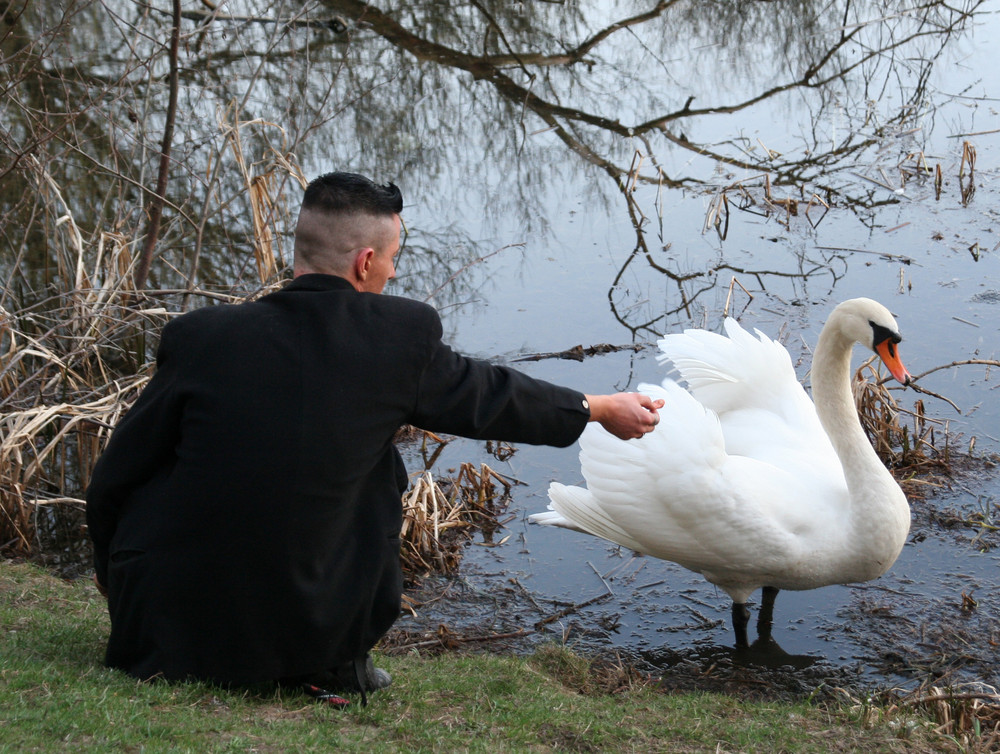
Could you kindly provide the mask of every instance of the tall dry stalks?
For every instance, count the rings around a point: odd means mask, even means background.
[[[32,301],[23,306],[0,307],[0,547],[6,556],[32,557],[57,544],[52,540],[67,534],[73,543],[58,542],[59,548],[84,546],[83,497],[93,466],[117,421],[130,406],[152,374],[159,331],[170,316],[180,313],[180,296],[198,290],[137,291],[134,286],[134,241],[122,233],[98,229],[85,234],[77,223],[58,183],[40,161],[32,157],[23,162],[30,190],[45,207],[34,230],[45,235],[54,266],[45,295],[26,296],[23,287],[15,291],[13,275],[1,294],[6,302]],[[275,225],[287,224],[283,198],[269,193],[283,184],[277,173],[287,167],[271,163],[270,172],[248,173],[244,199],[255,217],[253,245],[261,289],[278,285],[285,269],[274,246]],[[211,299],[238,303],[245,296],[236,292],[212,294]],[[301,174],[296,172],[293,178],[301,184]]]

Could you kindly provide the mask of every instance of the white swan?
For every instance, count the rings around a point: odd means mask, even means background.
[[[860,424],[850,386],[850,358],[855,341],[875,351],[895,378],[906,385],[910,377],[897,355],[898,328],[887,308],[869,299],[852,299],[837,306],[828,318],[817,343],[811,374],[815,406],[797,380],[787,349],[758,331],[756,339],[731,318],[725,321],[726,336],[695,329],[662,338],[660,361],[670,361],[689,390],[668,379],[661,386],[639,385],[640,391],[666,401],[658,427],[639,441],[622,441],[592,423],[581,437],[581,465],[587,488],[551,483],[549,511],[529,516],[532,522],[577,530],[686,567],[726,591],[733,600],[732,620],[738,647],[747,647],[747,599],[756,588],[765,588],[757,630],[768,639],[774,598],[779,589],[804,590],[832,584],[867,581],[884,573],[898,557],[908,533],[910,516],[905,496],[875,452]]]

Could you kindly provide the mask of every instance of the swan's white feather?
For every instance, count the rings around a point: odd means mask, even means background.
[[[580,439],[580,458],[586,488],[551,484],[549,511],[530,517],[534,522],[575,529],[700,572],[742,603],[755,588],[766,585],[782,589],[806,589],[851,579],[854,560],[866,555],[857,551],[843,520],[851,501],[841,463],[816,413],[815,406],[798,381],[786,348],[757,331],[755,338],[734,320],[726,319],[724,335],[693,329],[661,339],[662,361],[669,361],[687,389],[668,378],[662,385],[639,385],[640,391],[665,401],[658,427],[640,440],[622,441],[595,424],[589,425]]]

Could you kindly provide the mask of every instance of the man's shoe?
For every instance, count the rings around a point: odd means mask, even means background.
[[[378,690],[390,687],[392,680],[390,674],[384,670],[375,667],[369,654],[332,669],[300,678],[298,680],[332,692],[340,693],[349,692],[365,692]]]
[[[331,683],[335,688],[349,691],[360,692],[379,690],[389,687],[392,682],[391,675],[383,669],[375,668],[370,654],[347,663],[331,671],[333,679]]]
[[[362,704],[367,704],[367,693],[389,687],[392,682],[391,674],[382,669],[375,667],[369,654],[344,664],[334,669],[315,674],[286,679],[285,683],[297,685],[307,694],[317,700],[342,709],[350,702],[338,694],[346,692],[354,692],[362,694]]]
[[[366,685],[368,690],[378,690],[388,688],[392,682],[392,677],[386,670],[379,668],[373,666],[370,657],[366,664]]]

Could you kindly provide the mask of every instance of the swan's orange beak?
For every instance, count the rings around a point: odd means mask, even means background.
[[[900,359],[897,350],[897,344],[892,341],[892,339],[887,338],[876,345],[875,350],[882,361],[895,379],[905,386],[910,383],[910,375]]]

